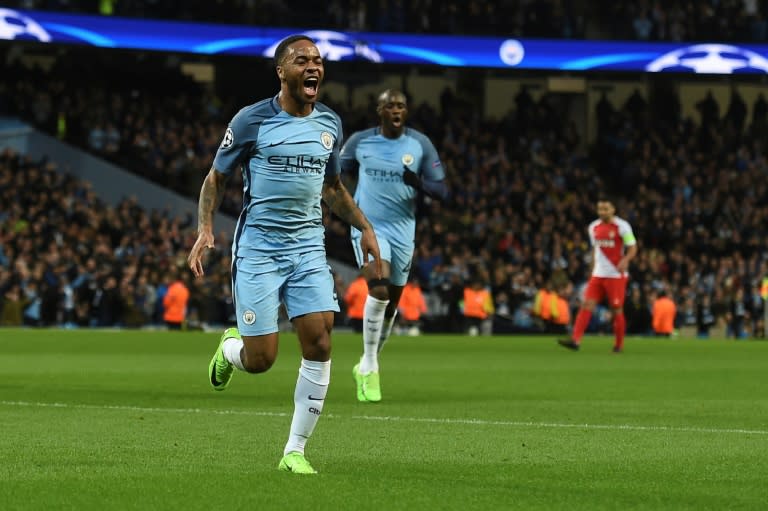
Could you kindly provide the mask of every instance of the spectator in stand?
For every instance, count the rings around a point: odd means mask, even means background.
[[[571,319],[569,299],[572,292],[572,284],[567,281],[555,284],[550,280],[546,286],[540,289],[537,293],[533,305],[531,314],[541,322],[540,330],[545,332],[563,334],[567,333]]]
[[[760,288],[757,279],[750,287],[750,293],[746,297],[747,313],[749,320],[748,328],[752,338],[764,338],[763,316],[764,314],[763,308],[764,306]]]
[[[485,286],[481,278],[477,277],[472,279],[471,284],[464,288],[463,297],[463,313],[465,320],[465,331],[471,336],[476,336],[481,333],[488,334],[490,329],[486,326],[488,318],[492,315],[495,310],[492,297],[489,291]]]
[[[743,339],[747,337],[745,326],[748,320],[748,313],[746,303],[745,295],[743,287],[739,285],[734,291],[729,301],[730,303],[727,319],[726,337],[731,337],[735,339]]]
[[[570,325],[571,319],[571,315],[569,301],[569,297],[572,292],[572,285],[569,281],[559,285],[555,292],[549,297],[553,304],[550,331],[556,334],[566,334]]]
[[[27,326],[41,326],[41,304],[42,300],[39,295],[38,290],[38,280],[34,280],[29,282],[28,282],[24,288],[24,296],[22,300],[26,305],[23,312],[23,323]]]
[[[345,292],[343,298],[347,308],[347,315],[350,324],[356,333],[362,332],[363,326],[363,313],[366,300],[368,293],[368,288],[366,280],[362,274],[358,274],[356,278],[350,283]]]
[[[171,330],[181,330],[185,323],[188,310],[187,308],[190,296],[189,290],[182,276],[181,271],[177,268],[171,268],[172,280],[163,299],[163,306],[164,308],[163,319],[167,327]]]
[[[419,281],[415,276],[411,275],[403,290],[398,307],[400,320],[400,324],[408,336],[416,336],[420,335],[420,324],[421,316],[428,312],[426,302]]]
[[[716,324],[716,317],[711,306],[711,299],[709,294],[703,294],[697,307],[697,318],[696,316],[697,334],[697,338],[708,339],[710,336],[710,331]]]
[[[3,298],[0,317],[0,326],[22,326],[24,320],[23,316],[23,312],[28,304],[27,300],[22,296],[19,284],[13,284],[5,293]]]
[[[625,314],[627,321],[627,333],[633,335],[648,335],[651,331],[651,307],[648,300],[645,296],[640,285],[636,282],[631,288],[629,298],[625,304]]]
[[[667,294],[665,288],[658,291],[652,307],[652,326],[655,336],[671,337],[675,329],[676,306],[673,300]]]
[[[113,327],[122,326],[122,316],[125,303],[125,298],[120,293],[117,286],[117,279],[112,273],[104,277],[95,292],[93,302],[93,318],[91,326],[104,327]]]
[[[685,329],[686,333],[690,330],[695,330],[697,323],[697,310],[694,297],[692,295],[683,293],[682,305],[678,308],[675,323],[676,328],[681,329]]]
[[[532,309],[532,315],[540,321],[542,331],[550,331],[549,326],[552,320],[553,315],[557,314],[557,295],[554,291],[551,281],[548,281],[546,285],[537,291]]]
[[[457,333],[464,331],[465,325],[463,310],[464,280],[461,274],[454,272],[450,272],[439,276],[446,276],[447,280],[432,284],[432,288],[437,291],[443,303],[446,304],[447,328],[448,332]]]

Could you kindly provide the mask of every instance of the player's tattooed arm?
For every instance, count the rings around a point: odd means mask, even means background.
[[[326,179],[323,186],[322,197],[333,213],[337,215],[340,219],[361,231],[372,229],[371,224],[356,204],[346,188],[338,176],[333,176]]]
[[[213,215],[222,202],[228,176],[218,172],[212,167],[205,179],[200,192],[198,208],[198,234],[205,231],[213,231]]]
[[[222,202],[228,176],[218,172],[212,168],[206,177],[201,189],[198,207],[198,237],[188,257],[188,265],[196,277],[201,277],[204,273],[202,261],[204,250],[214,248],[213,220],[215,212]]]
[[[360,243],[363,254],[364,267],[368,263],[370,255],[373,259],[376,278],[382,278],[382,268],[378,244],[374,230],[371,224],[356,204],[337,174],[336,176],[327,177],[322,189],[322,197],[333,213],[343,220],[361,231],[362,235]]]

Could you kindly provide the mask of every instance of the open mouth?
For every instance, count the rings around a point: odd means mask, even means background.
[[[391,120],[393,126],[396,127],[400,127],[402,124],[402,118],[398,116],[399,117],[393,117]]]
[[[313,97],[317,95],[318,88],[319,84],[319,79],[316,77],[308,77],[303,82],[303,89],[306,95]]]

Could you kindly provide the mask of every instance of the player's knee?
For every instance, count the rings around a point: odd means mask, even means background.
[[[246,352],[243,358],[243,366],[246,372],[255,374],[265,372],[271,368],[274,363],[276,357],[274,355],[263,353],[252,353],[250,354]]]
[[[385,287],[377,287],[369,290],[369,294],[376,299],[381,301],[385,301],[389,300],[389,293]]]
[[[331,348],[331,337],[329,332],[324,331],[302,342],[304,358],[310,360],[327,360],[330,358]]]
[[[368,281],[369,295],[379,300],[384,301],[389,300],[389,279],[372,279]]]
[[[313,344],[317,352],[324,355],[330,355],[331,347],[331,336],[328,331],[324,331],[321,335],[319,335]]]

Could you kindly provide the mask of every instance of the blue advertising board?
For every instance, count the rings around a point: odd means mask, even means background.
[[[460,67],[505,68],[582,71],[595,70],[644,72],[675,72],[711,74],[768,73],[768,45],[763,44],[677,43],[527,39],[357,32],[345,32],[296,28],[273,28],[79,15],[0,8],[0,40],[30,40],[42,43],[87,45],[106,48],[136,49],[212,55],[216,54],[271,57],[278,42],[287,35],[300,32],[313,37],[326,60],[337,61],[359,60],[380,63],[408,63]]]

